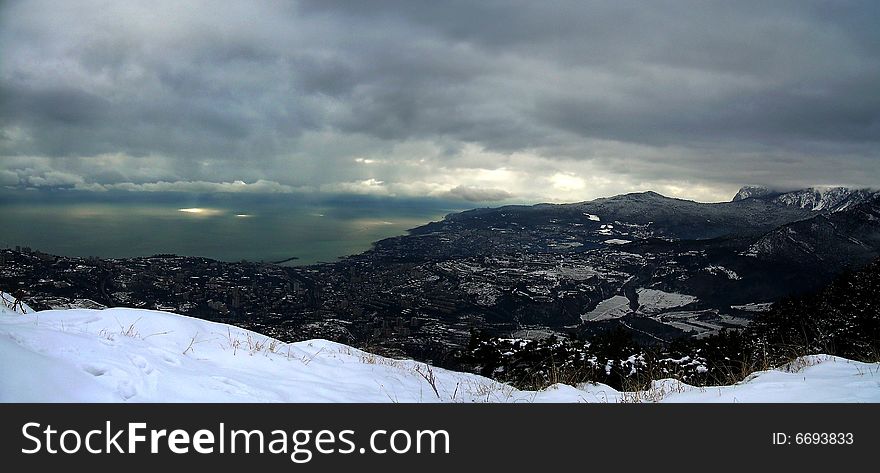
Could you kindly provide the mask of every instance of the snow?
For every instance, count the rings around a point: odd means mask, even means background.
[[[604,243],[609,244],[621,245],[624,244],[631,243],[631,240],[617,239],[609,239],[604,241]]]
[[[773,304],[772,302],[765,302],[763,303],[751,303],[740,305],[732,305],[731,308],[740,310],[756,312],[764,312],[770,310]]]
[[[759,197],[767,195],[772,192],[766,187],[762,186],[743,186],[737,193],[732,200],[734,202],[754,197]]]
[[[703,269],[713,275],[721,275],[725,276],[730,280],[741,280],[742,278],[734,271],[723,266],[717,265],[710,265]]]
[[[654,382],[652,388],[670,391],[662,400],[666,402],[734,403],[741,402],[796,402],[800,403],[821,402],[842,402],[855,403],[880,401],[880,363],[862,363],[827,355],[814,355],[797,359],[788,367],[754,373],[741,383],[729,386],[719,386],[699,388],[668,379]]]
[[[658,318],[663,323],[686,332],[695,332],[698,336],[711,334],[719,331],[724,328],[711,320],[701,320],[706,311],[671,311],[662,313]],[[739,320],[729,317],[728,319],[732,322]],[[722,320],[718,315],[715,321]]]
[[[587,280],[601,273],[594,268],[589,266],[567,266],[560,264],[560,265],[552,269],[544,271],[537,271],[536,274],[543,274],[554,279],[583,280]]]
[[[0,402],[636,402],[880,402],[880,364],[866,364],[828,356],[805,357],[783,370],[758,372],[742,383],[732,386],[697,388],[672,380],[659,380],[646,392],[620,392],[601,384],[586,384],[576,387],[558,384],[541,391],[522,391],[480,376],[449,371],[412,361],[388,359],[333,342],[317,340],[286,344],[248,330],[165,312],[130,309],[74,309],[21,313],[8,310],[0,306]]]
[[[0,401],[57,402],[369,402],[504,401],[523,400],[526,395],[487,378],[430,367],[422,363],[384,358],[343,345],[323,340],[285,344],[257,333],[226,325],[164,312],[133,309],[86,310],[47,310],[26,315],[6,314],[0,317],[0,381]],[[427,379],[433,374],[440,397],[436,395]]]
[[[733,199],[735,201],[756,197],[772,198],[771,202],[781,205],[797,207],[813,211],[823,211],[838,212],[874,198],[879,194],[876,190],[864,189],[856,189],[844,187],[820,186],[780,193],[774,196],[775,192],[760,186],[746,186],[741,189]]]
[[[584,217],[585,215],[589,220],[594,221],[600,221],[600,218],[596,215],[590,214],[588,213],[584,213]]]
[[[666,309],[684,306],[693,302],[697,301],[697,297],[690,295],[677,293],[673,293],[652,289],[641,288],[637,290],[639,305],[640,303],[639,311],[646,314],[655,313]]]
[[[844,210],[855,204],[861,203],[877,196],[876,192],[866,189],[854,189],[843,187],[830,187],[820,186],[784,193],[773,199],[776,203],[789,206],[795,206],[814,211],[827,211],[836,212]]]
[[[26,314],[34,312],[32,308],[25,303],[17,300],[14,296],[0,290],[0,315],[6,315],[7,313]]]
[[[616,295],[600,302],[595,309],[586,314],[581,315],[582,321],[597,321],[614,319],[622,317],[631,312],[629,306],[629,299],[620,295]]]

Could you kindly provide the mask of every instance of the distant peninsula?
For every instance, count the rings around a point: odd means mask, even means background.
[[[271,264],[281,264],[299,259],[299,257],[295,256],[294,256],[281,260],[272,262]]]

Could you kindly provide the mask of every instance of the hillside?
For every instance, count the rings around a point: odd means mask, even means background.
[[[620,240],[629,241],[650,238],[678,240],[703,240],[724,237],[758,236],[781,225],[809,218],[817,214],[814,210],[756,199],[748,199],[717,203],[703,203],[667,197],[653,192],[627,194],[585,202],[566,204],[515,205],[471,210],[449,215],[441,221],[427,224],[411,230],[409,235],[382,240],[369,255],[383,257],[403,252],[413,259],[467,257],[520,251],[567,252],[601,248],[606,241]]]
[[[823,214],[804,220],[784,225],[767,233],[750,246],[748,255],[781,264],[790,264],[825,271],[839,271],[847,267],[858,267],[880,256],[880,196],[875,196],[836,212]]]
[[[602,384],[586,384],[577,388],[558,384],[541,391],[522,391],[477,375],[449,371],[416,362],[387,359],[336,343],[320,340],[286,344],[251,331],[165,312],[127,309],[42,311],[23,314],[4,307],[0,311],[0,401],[5,402],[626,402],[649,401],[678,402],[880,402],[880,364],[865,364],[827,356],[808,357],[787,370],[759,372],[736,386],[695,388],[674,380],[657,381],[647,392],[620,392]]]
[[[782,299],[766,307],[752,309],[758,312],[747,326],[699,337],[679,338],[667,343],[657,343],[657,337],[648,331],[653,320],[630,315],[612,314],[616,306],[602,312],[601,320],[582,326],[582,332],[575,338],[549,337],[538,341],[489,336],[476,331],[460,360],[466,369],[523,387],[542,387],[560,380],[573,384],[586,381],[603,383],[618,388],[642,387],[659,377],[672,377],[697,385],[723,385],[747,380],[753,372],[768,367],[786,365],[816,354],[827,354],[870,363],[880,361],[880,259],[857,271],[845,271],[822,289]],[[655,291],[639,294],[648,296],[649,309],[667,302],[676,305],[682,302],[667,294]]]

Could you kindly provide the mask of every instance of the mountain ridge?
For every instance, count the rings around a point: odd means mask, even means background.
[[[867,201],[879,195],[880,191],[869,188],[855,188],[840,186],[817,186],[794,190],[784,191],[774,190],[764,186],[753,186],[749,185],[741,188],[730,202],[739,202],[747,200],[759,200],[787,207],[797,207],[813,211],[822,211],[837,212]]]
[[[676,240],[704,240],[725,237],[759,236],[781,225],[813,217],[817,211],[797,206],[782,205],[768,200],[749,198],[728,202],[704,203],[664,196],[652,191],[620,195],[581,202],[560,204],[510,205],[492,208],[480,208],[447,215],[441,220],[410,229],[408,235],[393,237],[375,243],[369,253],[374,255],[392,252],[407,246],[418,245],[421,253],[432,257],[471,256],[507,251],[534,250],[555,252],[561,245],[585,249],[598,248],[610,241],[614,243],[653,238]],[[466,235],[467,239],[447,238],[451,235]],[[416,244],[412,237],[424,239]]]

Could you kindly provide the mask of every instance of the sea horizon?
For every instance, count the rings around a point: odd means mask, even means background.
[[[208,258],[230,262],[240,261],[267,262],[297,266],[333,261],[369,250],[373,243],[382,239],[406,234],[409,229],[441,219],[448,213],[467,209],[444,201],[418,200],[404,202],[381,199],[306,199],[290,196],[159,196],[141,195],[83,198],[74,192],[34,198],[2,199],[0,209],[7,223],[0,245],[8,249],[18,246],[66,257],[128,258],[167,254]]]

